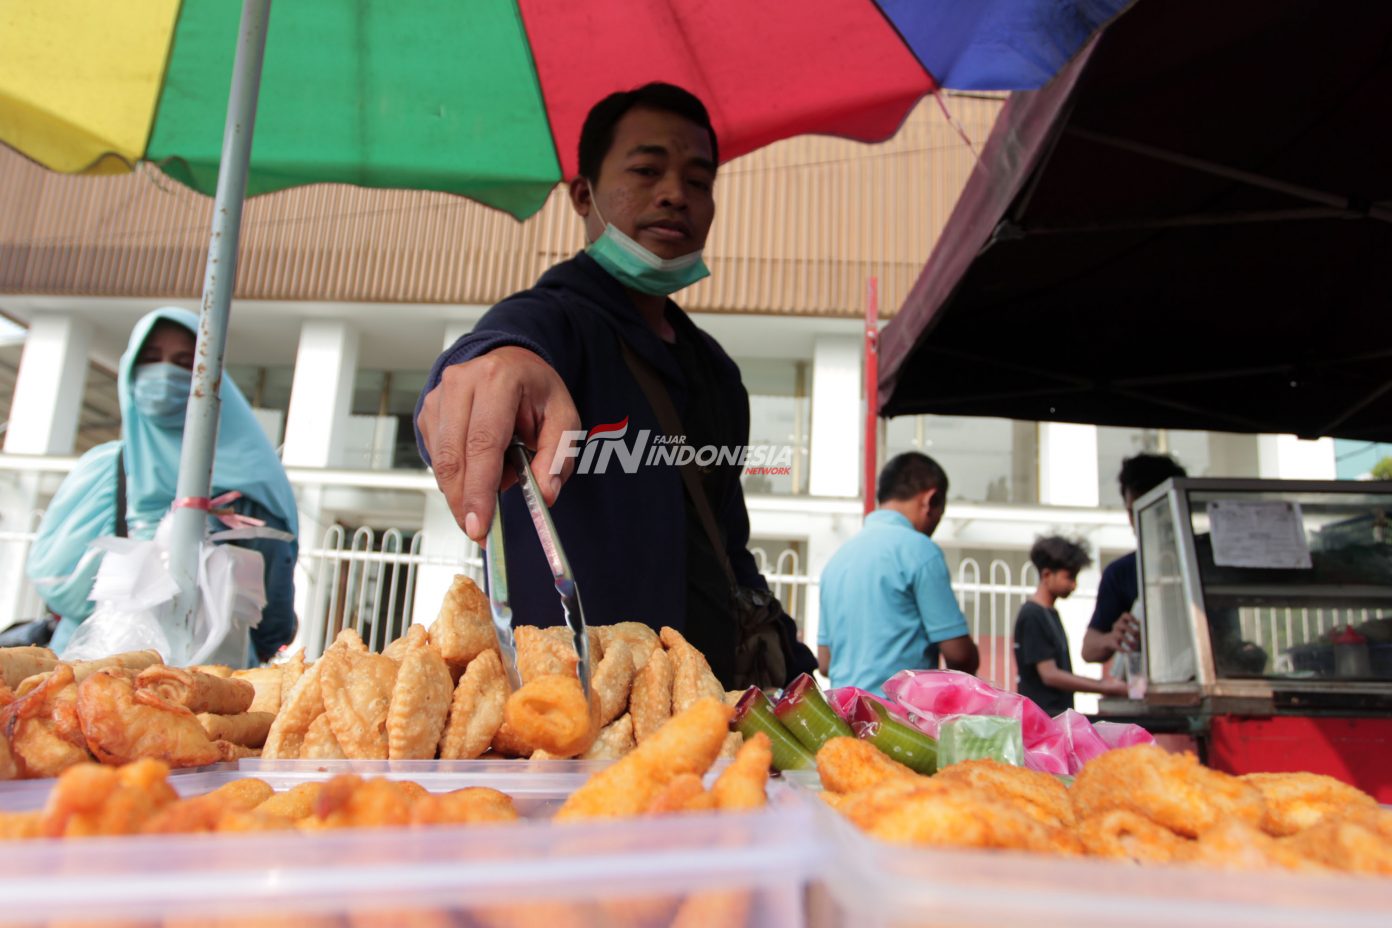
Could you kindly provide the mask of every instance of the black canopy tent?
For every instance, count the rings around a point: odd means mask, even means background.
[[[1133,426],[1260,432],[1392,440],[1392,4],[1352,0],[1140,0],[1045,90],[1014,95],[1003,111],[977,167],[920,280],[881,339],[881,413],[936,413]]]

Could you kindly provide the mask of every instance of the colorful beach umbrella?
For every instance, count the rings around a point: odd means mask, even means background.
[[[579,128],[591,104],[612,91],[662,79],[690,89],[710,106],[725,160],[795,134],[823,133],[872,142],[892,136],[916,101],[940,88],[1010,90],[1041,87],[1126,0],[572,0],[294,0],[272,6],[247,189],[249,196],[316,181],[440,190],[461,194],[524,218],[540,208],[553,185],[575,173]],[[0,139],[40,163],[62,172],[121,172],[140,159],[157,163],[172,177],[211,196],[216,182],[241,4],[222,0],[0,0]]]

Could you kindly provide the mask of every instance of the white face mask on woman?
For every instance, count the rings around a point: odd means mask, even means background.
[[[184,423],[186,409],[191,390],[191,372],[183,367],[168,363],[150,363],[137,366],[134,371],[132,390],[135,405],[140,414],[157,425],[166,428],[181,428]]]

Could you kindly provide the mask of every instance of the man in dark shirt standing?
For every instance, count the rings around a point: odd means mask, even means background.
[[[1089,692],[1125,697],[1128,688],[1123,681],[1093,679],[1073,674],[1066,633],[1054,604],[1076,590],[1078,573],[1092,562],[1087,550],[1080,544],[1058,536],[1039,538],[1030,551],[1031,561],[1039,571],[1040,581],[1035,593],[1020,607],[1014,630],[1014,647],[1018,677],[1018,691],[1053,716],[1073,707],[1075,692]]]

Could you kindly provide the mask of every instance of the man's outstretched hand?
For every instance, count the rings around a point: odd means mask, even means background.
[[[437,481],[459,526],[475,541],[483,543],[494,514],[496,493],[514,483],[517,475],[504,467],[504,452],[515,434],[537,452],[532,465],[546,502],[552,505],[574,468],[574,458],[568,458],[560,472],[552,476],[552,465],[564,431],[581,429],[580,418],[568,390],[555,370],[535,353],[520,347],[500,347],[472,360],[445,368],[440,384],[428,393],[416,420]]]

